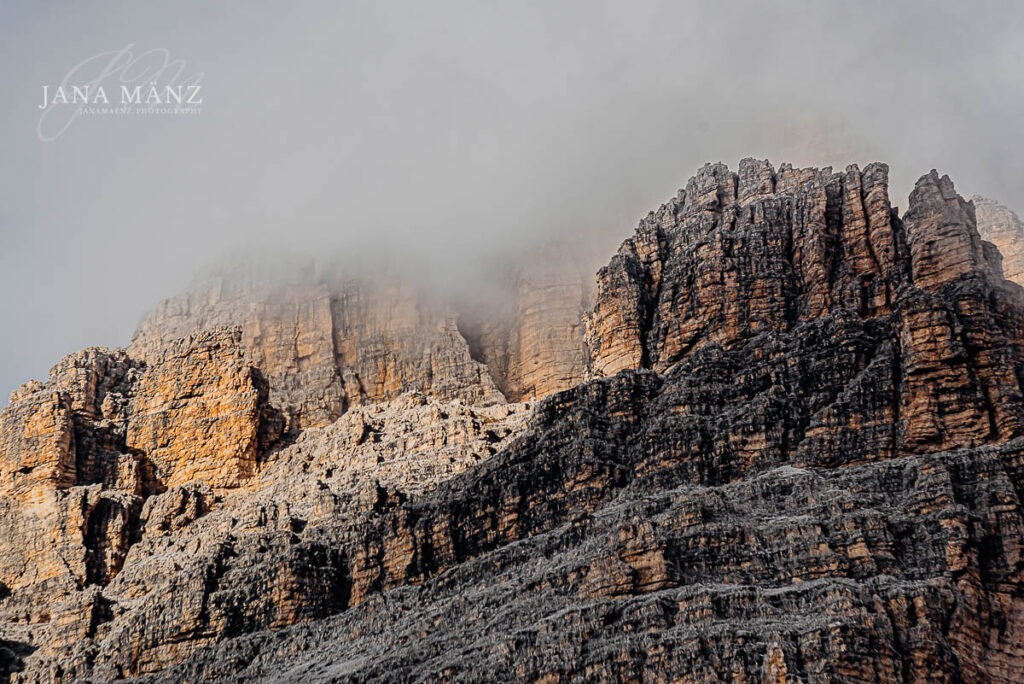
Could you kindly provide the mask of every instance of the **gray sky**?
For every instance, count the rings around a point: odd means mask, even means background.
[[[701,2],[137,2],[42,3],[35,0],[5,0],[0,7],[0,82],[6,99],[0,141],[0,400],[24,380],[43,377],[60,356],[88,345],[125,345],[138,320],[156,301],[183,288],[194,270],[237,246],[287,246],[321,255],[394,251],[454,278],[470,273],[481,254],[537,242],[562,230],[616,230],[626,238],[639,217],[674,193],[702,162],[757,156],[800,164],[890,162],[901,207],[912,181],[933,167],[952,175],[962,193],[980,192],[1016,208],[1024,206],[1020,123],[1024,98],[1024,2],[847,1]],[[57,85],[77,63],[131,44],[135,54],[164,48],[191,73],[202,72],[202,113],[194,116],[80,116],[53,142],[36,138],[42,84]]]

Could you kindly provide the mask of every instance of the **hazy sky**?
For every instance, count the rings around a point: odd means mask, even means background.
[[[779,0],[775,2],[339,2],[50,2],[5,0],[0,5],[0,82],[5,99],[0,142],[0,406],[10,390],[31,377],[42,378],[61,355],[88,345],[125,345],[138,320],[157,300],[181,290],[195,269],[238,245],[289,246],[319,254],[399,251],[447,274],[469,273],[477,257],[490,250],[537,241],[562,230],[617,230],[626,238],[640,216],[674,194],[701,163],[755,156],[799,163],[888,161],[903,204],[912,181],[933,167],[952,175],[962,193],[978,192],[1023,208],[1021,126],[1024,90],[1024,2]],[[55,140],[43,143],[37,135],[43,84],[56,85],[83,59],[129,46],[135,56],[158,48],[184,63],[184,74],[202,74],[202,111],[199,115],[80,116]]]

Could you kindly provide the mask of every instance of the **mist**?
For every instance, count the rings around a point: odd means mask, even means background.
[[[1021,117],[1024,100],[1024,6],[1014,2],[592,2],[431,2],[176,3],[96,2],[73,5],[7,0],[0,9],[0,78],[6,98],[0,152],[0,406],[22,381],[42,377],[63,354],[91,345],[123,346],[148,308],[185,287],[196,270],[237,249],[288,250],[354,263],[386,254],[469,288],[482,260],[537,245],[566,232],[627,237],[640,217],[674,194],[702,163],[753,156],[802,165],[890,163],[894,203],[902,206],[915,178],[935,167],[951,176],[962,194],[977,192],[1022,209]],[[128,46],[139,52],[159,48],[203,76],[203,110],[195,116],[80,116],[57,138],[46,143],[37,136],[41,85],[57,83],[86,57]]]

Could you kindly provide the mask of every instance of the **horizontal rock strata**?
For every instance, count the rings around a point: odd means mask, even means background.
[[[25,384],[0,419],[0,675],[16,682],[139,681],[603,681],[1014,682],[1024,680],[1024,509],[1024,301],[998,252],[978,231],[979,211],[935,171],[921,178],[902,217],[890,205],[884,164],[836,172],[745,160],[735,172],[720,164],[704,166],[675,198],[647,216],[598,276],[595,295],[558,259],[521,270],[496,311],[470,311],[392,280],[318,278],[302,270],[279,281],[218,279],[157,309],[127,351],[88,349],[57,364],[46,382]]]

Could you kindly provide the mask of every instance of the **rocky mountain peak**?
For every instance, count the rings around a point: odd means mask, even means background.
[[[249,265],[207,274],[190,292],[162,302],[144,322],[127,350],[89,349],[63,359],[45,380],[20,387],[0,417],[0,670],[17,682],[103,681],[132,677],[147,681],[443,679],[571,680],[714,679],[727,671],[747,680],[894,681],[1018,681],[1024,673],[1021,556],[1024,406],[1024,299],[994,244],[1020,227],[990,205],[961,199],[949,178],[932,172],[919,180],[902,217],[889,203],[887,166],[799,169],[745,158],[735,173],[722,163],[703,166],[676,196],[642,219],[590,286],[569,248],[548,250],[508,278],[498,307],[475,307],[392,276],[318,273],[303,261],[265,280]]]

